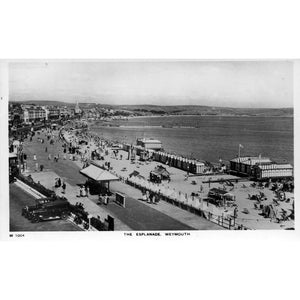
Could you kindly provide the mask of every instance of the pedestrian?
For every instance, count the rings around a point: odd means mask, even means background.
[[[153,204],[157,204],[156,200],[156,196],[153,192],[152,197],[152,202]]]
[[[48,147],[45,147],[45,151],[46,153],[48,149],[46,148]]]
[[[48,160],[51,160],[51,154],[49,152],[48,156]]]
[[[35,166],[35,170],[37,173],[38,169],[38,163],[36,161]]]
[[[107,205],[108,203],[108,196],[105,194],[103,198],[104,204]]]
[[[151,191],[149,198],[149,203],[153,203],[153,197],[154,195]]]
[[[34,154],[33,159],[35,162],[37,159],[37,158],[36,154]]]
[[[66,189],[66,185],[64,181],[63,180],[62,189],[62,193],[65,194]]]
[[[142,199],[143,201],[147,201],[146,193],[143,191],[142,194]]]

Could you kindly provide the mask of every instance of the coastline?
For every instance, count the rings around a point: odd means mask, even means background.
[[[198,117],[196,116],[203,117],[233,117],[242,118],[246,117],[250,118],[252,117],[271,118],[293,118],[294,116],[293,114],[289,115],[252,115],[244,114],[246,115],[241,115],[231,114],[233,115],[225,114],[212,115],[208,114],[168,114],[164,115],[152,115],[134,116],[130,116],[126,118],[131,119],[147,118],[166,117]]]

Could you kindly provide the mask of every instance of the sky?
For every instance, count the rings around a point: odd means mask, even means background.
[[[131,104],[178,105],[203,105],[227,107],[246,107],[269,108],[293,107],[293,63],[289,61],[176,61],[169,60],[153,61],[86,61],[53,61],[13,62],[9,64],[9,95],[10,101],[40,100],[51,100],[69,102],[91,102],[122,105]]]

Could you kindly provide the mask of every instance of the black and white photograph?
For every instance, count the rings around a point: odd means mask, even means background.
[[[294,149],[293,60],[89,60],[50,60],[9,61],[8,66],[9,103],[8,107],[9,149],[9,232],[88,231],[149,231],[154,236],[160,231],[166,231],[170,234],[186,234],[191,231],[214,230],[293,230],[295,221],[294,208]]]
[[[72,299],[170,300],[219,299],[226,300],[299,299],[300,249],[298,196],[299,192],[300,81],[299,6],[298,1],[178,0],[150,1],[130,0],[16,1],[0,0],[0,293],[1,299]]]

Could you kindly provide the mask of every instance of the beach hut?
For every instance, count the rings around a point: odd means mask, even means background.
[[[192,159],[190,166],[190,171],[191,173],[196,174],[196,162],[193,160]]]
[[[174,167],[178,168],[178,156],[176,155],[174,155]]]
[[[187,163],[187,170],[192,173],[192,160],[188,160]]]
[[[167,154],[167,159],[166,164],[170,166],[171,166],[171,159],[172,155],[171,154]]]
[[[170,165],[170,154],[166,154],[166,157],[165,164]]]
[[[204,173],[205,165],[203,162],[196,162],[195,165],[195,172],[196,174],[200,174]]]
[[[176,155],[172,154],[172,167],[177,167],[177,162]]]
[[[181,157],[177,157],[177,168],[181,169],[182,167],[182,158]]]
[[[185,158],[183,158],[182,165],[182,169],[186,171],[187,169],[187,159]]]
[[[164,152],[162,152],[161,158],[161,162],[164,163],[166,162],[167,158],[167,154]]]

